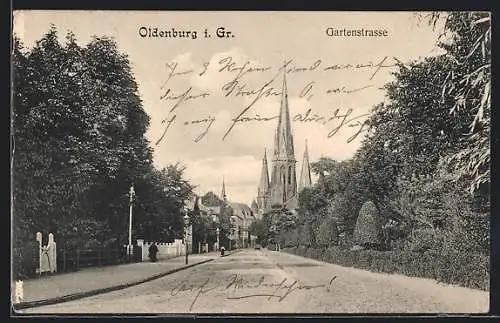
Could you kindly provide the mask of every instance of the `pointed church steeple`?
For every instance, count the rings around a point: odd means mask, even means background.
[[[306,138],[305,145],[305,150],[304,152],[302,165],[300,178],[299,183],[299,192],[304,188],[311,187],[312,185],[310,168],[308,152],[307,140]]]
[[[271,196],[270,201],[270,206],[279,205],[283,205],[290,209],[294,209],[297,203],[296,194],[297,194],[296,171],[296,161],[294,155],[294,148],[288,101],[286,78],[286,67],[284,63],[282,92],[280,109],[277,128],[275,133],[274,152],[272,163],[272,170],[270,188],[270,192]]]
[[[284,159],[294,158],[294,149],[292,132],[288,102],[287,86],[286,81],[286,67],[284,67],[283,78],[282,91],[280,109],[277,129],[275,134],[274,153],[274,158],[283,160]]]
[[[223,176],[222,188],[221,195],[221,197],[224,202],[227,202],[227,199],[225,187],[225,181]]]
[[[265,149],[264,154],[264,156],[262,162],[262,167],[260,181],[258,189],[258,196],[263,196],[267,194],[269,190],[269,177],[268,173],[267,154]]]

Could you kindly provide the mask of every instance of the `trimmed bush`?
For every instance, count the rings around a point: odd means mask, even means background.
[[[354,232],[354,241],[358,244],[369,248],[381,244],[381,227],[379,219],[379,212],[375,204],[371,201],[367,201],[362,206],[357,220]]]

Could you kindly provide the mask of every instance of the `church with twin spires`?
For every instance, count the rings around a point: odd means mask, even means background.
[[[298,185],[297,186],[296,165],[292,127],[291,125],[288,101],[286,79],[286,68],[284,71],[280,109],[278,118],[278,122],[274,138],[274,148],[271,163],[271,177],[269,180],[269,174],[267,156],[266,150],[264,153],[262,164],[261,176],[257,193],[257,199],[252,204],[252,208],[257,218],[262,218],[262,215],[270,211],[273,206],[283,206],[291,211],[295,211],[298,206],[298,193],[304,188],[312,186],[308,153],[307,142],[306,142]]]

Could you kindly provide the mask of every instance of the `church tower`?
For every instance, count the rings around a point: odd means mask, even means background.
[[[284,68],[283,82],[280,109],[274,143],[274,153],[272,163],[272,171],[270,187],[270,206],[277,205],[283,205],[292,210],[297,207],[297,194],[296,171],[296,161],[294,155],[294,148],[292,131],[289,112],[286,79],[286,68]]]
[[[269,202],[270,185],[269,180],[268,170],[267,155],[265,150],[264,155],[262,162],[262,167],[260,181],[258,189],[257,200],[258,215],[261,217],[264,213],[268,212],[270,207]]]
[[[312,186],[310,167],[309,160],[307,143],[306,139],[305,146],[305,150],[304,152],[302,165],[300,178],[299,181],[299,192],[304,188],[308,188]]]

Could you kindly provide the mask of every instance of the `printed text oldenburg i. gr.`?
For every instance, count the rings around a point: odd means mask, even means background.
[[[187,30],[175,28],[161,29],[157,27],[145,27],[143,26],[138,28],[138,33],[141,38],[163,38],[174,39],[178,38],[193,39],[198,39],[198,32],[195,30]],[[231,38],[235,37],[232,31],[230,31],[225,27],[218,27],[215,31],[215,36],[218,38]],[[202,32],[204,38],[211,38],[212,34],[207,30],[209,29],[204,29],[203,34]]]

